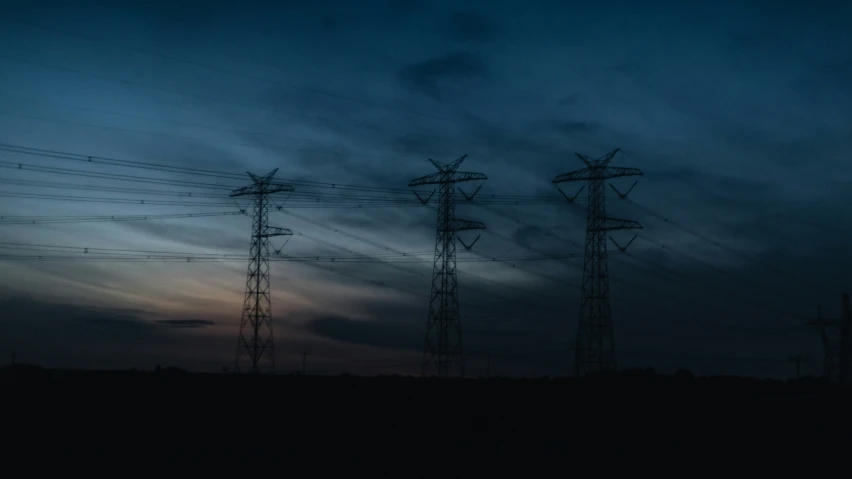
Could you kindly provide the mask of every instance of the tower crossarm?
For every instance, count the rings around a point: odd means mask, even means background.
[[[453,182],[455,183],[467,181],[486,180],[488,179],[486,175],[481,173],[469,172],[455,172],[452,178]]]
[[[267,227],[264,232],[259,237],[265,237],[288,236],[293,234],[291,230],[286,228],[274,227]]]
[[[271,183],[267,186],[266,193],[290,192],[294,191],[295,189],[293,185],[287,184],[275,183]]]
[[[230,193],[230,197],[243,196],[248,195],[252,195],[257,194],[258,190],[255,185],[249,185],[251,186],[242,187],[234,190]]]
[[[644,174],[640,169],[636,168],[614,167],[605,167],[603,168],[593,167],[577,170],[559,175],[552,180],[553,184],[574,181],[585,181],[593,179],[608,179],[629,176],[643,176]]]
[[[593,227],[588,230],[598,232],[605,231],[609,231],[631,229],[643,229],[642,225],[638,222],[632,220],[628,220],[611,218],[601,218],[601,220],[598,227]]]
[[[294,186],[287,184],[263,184],[261,183],[239,188],[234,190],[230,193],[230,197],[264,194],[270,194],[282,192],[290,192],[294,191]]]
[[[424,176],[411,180],[408,184],[409,187],[413,187],[432,184],[439,184],[446,181],[446,176],[443,172],[438,172],[428,175]]]
[[[467,181],[484,180],[488,179],[485,174],[472,172],[457,172],[450,174],[442,172],[438,172],[432,174],[417,178],[410,181],[408,185],[409,187],[413,187],[431,184],[438,184],[455,183]]]
[[[602,177],[606,179],[629,176],[644,176],[644,174],[641,170],[637,168],[617,167],[608,167],[603,170]]]
[[[584,169],[577,170],[567,173],[562,174],[555,177],[552,181],[553,184],[572,181],[584,181],[589,180],[592,176],[592,169],[588,168],[582,168]]]
[[[469,230],[482,229],[486,229],[486,226],[482,222],[454,218],[450,223],[449,227],[449,231],[453,231],[455,232]]]

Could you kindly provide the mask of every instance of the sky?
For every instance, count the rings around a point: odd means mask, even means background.
[[[245,285],[251,222],[227,191],[250,184],[249,171],[295,182],[296,194],[276,200],[269,223],[295,232],[290,239],[274,238],[273,247],[295,257],[370,256],[390,259],[396,252],[419,253],[423,262],[338,264],[274,261],[271,265],[272,307],[278,370],[317,373],[418,373],[427,316],[436,212],[420,205],[361,205],[371,195],[417,200],[406,191],[409,180],[435,171],[428,158],[446,163],[468,154],[461,170],[487,174],[479,195],[561,198],[552,178],[584,166],[575,153],[598,157],[620,147],[611,164],[644,171],[625,203],[608,189],[608,215],[642,222],[643,229],[624,254],[609,256],[614,331],[620,366],[776,377],[793,375],[792,354],[807,354],[806,374],[819,374],[823,351],[816,331],[803,325],[821,308],[826,317],[840,316],[841,294],[852,286],[847,240],[852,119],[852,40],[844,22],[852,12],[844,2],[615,2],[576,5],[553,1],[498,2],[394,0],[317,2],[147,2],[129,6],[107,2],[7,2],[0,17],[0,191],[0,354],[51,367],[138,368],[171,365],[198,371],[218,371],[233,364]],[[460,300],[468,374],[551,376],[570,373],[579,309],[582,260],[542,258],[583,252],[586,219],[582,191],[578,203],[458,204],[458,216],[487,224],[473,250],[500,259],[540,256],[528,261],[464,262],[477,256],[459,248]],[[87,261],[80,247],[237,256],[233,261]],[[128,167],[127,161],[225,173],[222,177]],[[76,260],[17,259],[9,255],[55,255],[36,245],[62,246]],[[621,177],[611,183],[624,193],[635,180]],[[614,231],[613,240],[624,246],[634,234]],[[149,216],[146,220],[102,221],[126,215]],[[342,190],[329,185],[369,186],[371,190]],[[562,184],[571,197],[581,185]],[[458,234],[468,245],[476,234]]]

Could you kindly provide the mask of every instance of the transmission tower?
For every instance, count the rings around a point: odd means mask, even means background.
[[[291,192],[295,189],[290,185],[273,183],[272,180],[278,168],[261,177],[248,172],[254,184],[232,191],[230,197],[251,196],[254,208],[252,234],[244,304],[241,320],[235,365],[235,371],[240,372],[245,355],[250,358],[250,373],[261,372],[262,367],[261,362],[265,360],[266,366],[262,368],[270,373],[274,373],[275,369],[269,274],[269,238],[276,236],[293,235],[289,229],[268,226],[268,209],[269,195],[281,192]]]
[[[817,318],[807,323],[818,328],[824,347],[823,377],[830,382],[838,382],[842,384],[852,383],[852,306],[850,306],[850,296],[845,292],[842,296],[842,317],[833,319],[823,318],[818,307]],[[834,330],[839,330],[839,339],[835,339],[836,335],[829,333],[829,329]]]
[[[456,265],[455,233],[464,230],[485,229],[485,224],[478,222],[455,218],[455,184],[461,182],[488,179],[483,173],[458,172],[457,168],[467,158],[467,154],[450,163],[442,165],[432,159],[428,159],[439,171],[436,173],[411,180],[408,186],[438,185],[438,206],[436,242],[428,319],[427,323],[421,372],[425,376],[432,366],[436,375],[444,377],[449,375],[451,369],[457,369],[464,377],[464,363]],[[423,204],[427,204],[436,191],[433,191],[425,200],[415,193]],[[472,199],[478,190],[469,196],[459,189],[467,198]]]
[[[586,164],[586,168],[559,175],[553,180],[554,184],[572,181],[586,181],[588,186],[587,227],[580,313],[575,350],[575,374],[579,377],[590,372],[616,369],[615,346],[610,303],[606,236],[609,231],[627,229],[641,229],[642,225],[634,221],[606,217],[605,198],[605,180],[619,177],[643,175],[640,169],[607,166],[620,149],[616,149],[600,158],[595,159],[576,153],[578,157]],[[574,201],[583,187],[571,198],[563,193],[569,201]],[[632,188],[623,194],[610,185],[623,199]],[[629,243],[623,248],[612,240],[619,250],[625,250]]]

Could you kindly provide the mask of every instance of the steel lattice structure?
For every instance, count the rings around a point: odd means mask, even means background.
[[[845,292],[842,296],[842,317],[832,319],[822,318],[820,309],[818,308],[817,318],[806,323],[819,329],[824,348],[823,376],[827,381],[845,384],[852,383],[852,306],[850,306],[850,296]],[[830,329],[839,331],[839,338],[835,339],[838,333],[829,333]]]
[[[292,235],[291,230],[268,226],[268,203],[270,194],[295,191],[292,185],[272,183],[272,179],[277,171],[276,169],[261,177],[248,172],[254,184],[232,191],[230,197],[251,196],[254,208],[253,215],[252,238],[250,250],[244,305],[242,313],[234,371],[241,372],[241,364],[247,357],[250,361],[250,373],[261,373],[261,362],[265,360],[267,365],[264,369],[270,373],[275,373],[275,358],[273,337],[269,273],[269,238],[276,236]]]
[[[586,168],[557,176],[553,181],[554,184],[573,181],[586,181],[588,189],[587,224],[581,301],[581,305],[575,349],[575,373],[578,377],[594,371],[616,370],[616,359],[610,300],[606,237],[608,231],[627,229],[641,229],[642,225],[634,221],[606,217],[605,192],[606,180],[617,177],[643,175],[641,170],[634,168],[608,167],[618,148],[600,158],[594,159],[577,153],[578,157],[586,164]],[[579,195],[579,190],[574,197],[568,199],[571,201]],[[625,197],[627,193],[623,194],[615,190],[620,196]],[[622,248],[612,240],[621,251],[627,247]]]
[[[428,160],[438,169],[437,173],[414,179],[409,182],[409,187],[434,184],[438,186],[437,230],[429,311],[427,323],[421,372],[425,377],[432,365],[437,376],[449,376],[452,369],[457,370],[464,377],[464,361],[461,322],[459,307],[456,259],[455,233],[462,230],[485,229],[485,224],[478,222],[455,218],[455,184],[461,182],[488,179],[483,173],[460,172],[456,170],[468,155],[465,155],[450,163],[442,165],[431,159]],[[423,199],[418,196],[425,205],[434,194],[434,190],[429,198]]]

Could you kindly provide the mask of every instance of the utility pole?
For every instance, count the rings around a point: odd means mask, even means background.
[[[836,369],[837,357],[836,348],[828,331],[828,328],[836,325],[838,320],[827,319],[823,318],[821,312],[821,307],[817,306],[817,318],[806,323],[811,326],[815,326],[819,331],[824,350],[823,367],[823,377],[826,381],[833,382],[836,378]]]
[[[852,382],[852,332],[852,307],[850,307],[850,298],[848,293],[844,293],[842,297],[843,313],[842,317],[829,319],[822,317],[819,307],[817,317],[806,324],[817,327],[824,347],[824,355],[823,376],[827,381],[845,384]],[[839,331],[840,340],[835,340],[829,332],[829,329]]]
[[[269,238],[277,236],[293,235],[289,229],[268,226],[268,206],[270,194],[295,191],[291,185],[273,183],[272,179],[277,171],[277,168],[262,177],[248,173],[254,184],[232,191],[230,197],[251,196],[254,208],[252,234],[244,304],[240,327],[235,365],[235,372],[241,372],[240,364],[243,356],[248,355],[250,360],[250,372],[254,374],[260,372],[259,362],[266,360],[266,372],[275,373],[275,368],[269,274]]]
[[[605,180],[619,177],[644,175],[642,171],[636,168],[610,167],[609,163],[620,149],[616,149],[596,160],[581,154],[575,154],[585,163],[586,168],[559,175],[552,182],[556,184],[564,182],[579,181],[588,181],[588,199],[585,253],[580,315],[575,350],[575,374],[579,377],[591,372],[616,369],[615,346],[610,304],[606,238],[609,231],[628,229],[641,229],[642,225],[635,221],[607,217],[605,205]],[[559,190],[571,203],[581,192],[582,186],[572,198]],[[624,251],[633,240],[623,247],[610,238],[619,250]],[[624,195],[610,185],[620,197],[625,198],[635,184]]]
[[[460,172],[456,171],[468,155],[464,155],[452,162],[444,165],[429,159],[439,172],[411,180],[408,185],[412,187],[427,185],[437,185],[439,190],[436,240],[430,302],[421,372],[425,376],[430,367],[434,365],[434,372],[439,376],[444,377],[448,376],[453,366],[464,376],[464,363],[461,324],[457,285],[455,233],[464,230],[485,229],[485,224],[478,222],[455,218],[455,184],[461,182],[488,179],[483,173]],[[422,203],[426,204],[436,191],[434,191],[425,200],[415,193]],[[469,196],[459,189],[468,199],[472,199],[479,189]]]
[[[307,354],[303,352],[302,357],[302,375],[303,377],[306,373],[306,358]]]
[[[841,334],[840,343],[840,353],[839,382],[842,384],[849,384],[852,380],[852,336],[852,307],[850,304],[850,298],[848,293],[842,294],[843,308],[843,315],[840,325]]]
[[[486,378],[490,378],[490,372],[491,356],[489,355],[488,354],[487,359]]]
[[[800,355],[802,354],[798,354],[789,356],[789,360],[795,363],[796,367],[796,380],[800,379],[800,368],[801,362],[810,360],[805,356]]]

